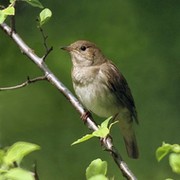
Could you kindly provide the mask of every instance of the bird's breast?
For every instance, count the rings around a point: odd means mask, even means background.
[[[89,71],[83,72],[83,70],[82,69],[80,74],[80,72],[74,72],[72,73],[73,77],[73,83],[74,89],[79,99],[87,109],[91,111],[101,117],[108,117],[114,115],[119,112],[120,106],[117,105],[115,95],[109,89],[105,83],[104,83],[99,79],[101,78],[99,73],[95,74],[91,74]]]

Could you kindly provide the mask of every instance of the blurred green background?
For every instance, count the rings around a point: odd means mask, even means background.
[[[71,68],[71,64],[69,55],[58,48],[61,46],[67,45],[79,39],[85,39],[96,43],[102,50],[106,56],[113,60],[115,64],[119,67],[126,78],[132,90],[136,104],[139,116],[140,125],[135,127],[141,155],[138,160],[132,160],[127,157],[118,127],[113,128],[112,135],[114,139],[114,143],[119,150],[131,169],[140,180],[148,179],[159,180],[170,177],[176,179],[180,179],[170,170],[167,157],[159,164],[155,158],[155,150],[164,141],[168,143],[180,143],[180,55],[180,0],[133,0],[121,0],[101,1],[93,0],[89,1],[85,0],[56,0],[50,1],[46,0],[42,0],[43,5],[51,9],[53,13],[53,17],[48,24],[44,26],[44,30],[48,37],[48,45],[55,47],[46,61],[49,67],[55,74],[69,89],[73,91],[70,74]],[[71,147],[70,144],[89,131],[80,120],[79,115],[65,98],[53,86],[46,82],[39,82],[25,88],[13,91],[6,91],[0,92],[0,147],[10,145],[17,141],[26,141],[38,144],[42,147],[41,151],[34,153],[25,159],[24,166],[30,168],[34,161],[37,161],[37,165],[40,179],[45,180],[54,180],[85,179],[85,169],[92,160],[99,157],[108,162],[108,175],[113,176],[117,179],[122,179],[121,174],[112,159],[107,152],[102,151],[98,140],[94,139],[82,144]],[[6,36],[4,32],[0,29],[0,87],[16,85],[26,80],[26,76],[35,77],[42,74],[37,67],[23,55],[10,38]],[[17,14],[16,19],[17,31],[29,46],[41,57],[45,52],[41,35],[37,28],[35,20],[41,9],[31,7],[25,3],[17,3]],[[96,117],[97,122],[101,122],[100,118]],[[8,3],[5,0],[0,3]]]

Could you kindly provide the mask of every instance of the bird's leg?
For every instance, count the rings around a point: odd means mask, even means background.
[[[85,124],[87,120],[87,118],[92,116],[90,112],[91,111],[84,111],[86,112],[81,115],[81,119],[82,119]]]

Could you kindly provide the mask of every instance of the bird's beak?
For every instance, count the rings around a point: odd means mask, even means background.
[[[65,47],[61,47],[61,49],[69,52],[73,50],[72,49],[70,46],[63,46]]]

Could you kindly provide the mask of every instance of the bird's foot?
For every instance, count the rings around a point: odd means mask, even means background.
[[[91,117],[91,113],[88,111],[87,111],[81,115],[81,119],[82,119],[85,124],[86,122],[88,117]]]

